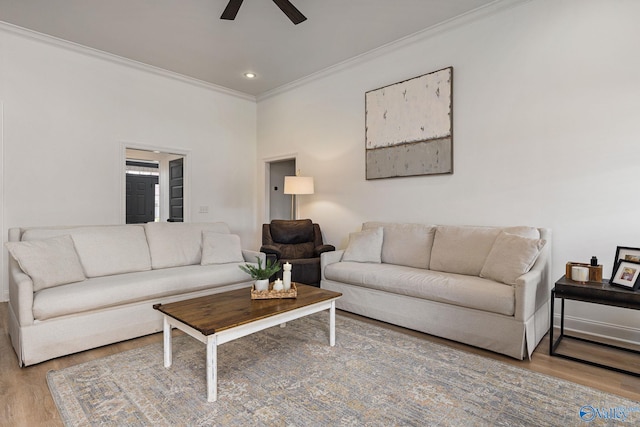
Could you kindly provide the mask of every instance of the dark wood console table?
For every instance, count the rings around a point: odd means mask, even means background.
[[[555,288],[551,290],[550,355],[564,358],[635,376],[640,376],[640,372],[628,370],[556,352],[561,341],[565,338],[611,348],[640,355],[640,351],[611,344],[566,334],[564,329],[565,309],[565,300],[573,300],[597,304],[640,310],[640,293],[609,285],[608,281],[580,283],[570,280],[564,276],[555,283]],[[560,332],[558,338],[554,342],[554,305],[556,297],[561,299]]]

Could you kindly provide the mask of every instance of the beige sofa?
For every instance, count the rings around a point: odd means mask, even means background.
[[[9,271],[9,333],[21,366],[35,364],[49,359],[156,332],[162,331],[162,316],[151,307],[157,303],[164,303],[249,286],[251,278],[237,267],[246,262],[256,262],[256,257],[264,258],[264,254],[241,249],[239,236],[231,234],[225,223],[150,223],[141,225],[86,226],[41,228],[10,228],[7,247],[11,253]]]
[[[419,331],[487,349],[519,359],[529,357],[549,328],[551,230],[542,228],[522,227],[482,227],[364,222],[361,233],[351,233],[347,249],[321,254],[321,287],[343,293],[337,308]]]

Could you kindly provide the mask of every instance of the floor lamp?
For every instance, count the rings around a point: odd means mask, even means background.
[[[309,194],[314,194],[314,184],[313,177],[293,176],[284,176],[284,194],[288,194],[292,195],[291,206],[291,219],[297,219],[297,212],[294,207],[296,195]]]

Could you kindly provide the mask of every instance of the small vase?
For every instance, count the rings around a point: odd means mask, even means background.
[[[268,291],[269,287],[269,279],[261,279],[255,281],[255,290],[260,291]]]

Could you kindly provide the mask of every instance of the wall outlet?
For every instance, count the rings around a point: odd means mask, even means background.
[[[207,206],[200,206],[199,209],[199,213],[209,213],[209,207]]]

